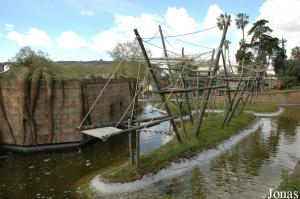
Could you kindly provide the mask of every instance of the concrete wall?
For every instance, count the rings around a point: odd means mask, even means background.
[[[300,104],[300,91],[294,90],[288,90],[284,91],[277,91],[267,92],[263,92],[258,95],[256,99],[256,102],[267,103],[286,104]]]
[[[83,83],[76,80],[57,81],[56,79],[53,83],[52,92],[49,89],[46,83],[42,81],[40,85],[37,99],[33,110],[30,114],[26,114],[27,108],[26,103],[32,105],[31,98],[26,98],[26,94],[20,86],[18,86],[15,79],[10,79],[1,83],[0,113],[0,143],[25,146],[60,143],[76,142],[84,140],[83,135],[75,130],[105,84],[107,80],[101,79],[85,80]],[[87,120],[89,124],[99,124],[109,122],[114,122],[119,120],[130,103],[132,99],[132,88],[135,88],[133,79],[116,79],[111,81],[107,87]],[[34,126],[31,121],[35,122]],[[49,95],[50,92],[53,94]]]

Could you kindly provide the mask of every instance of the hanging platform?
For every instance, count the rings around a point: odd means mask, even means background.
[[[109,126],[111,127],[93,128],[95,129],[81,130],[80,132],[91,136],[94,137],[102,139],[102,140],[113,135],[116,135],[122,132],[122,129],[117,128],[113,127]]]
[[[133,120],[134,123],[139,122],[147,122],[147,123],[142,125],[136,126],[131,126],[130,129],[126,123],[127,122],[122,122],[119,124],[126,128],[122,129],[111,126],[106,126],[110,124],[105,124],[101,126],[93,125],[85,127],[82,128],[84,129],[79,130],[81,133],[94,137],[104,140],[111,136],[117,135],[123,133],[127,133],[133,131],[135,131],[154,126],[166,121],[172,120],[177,118],[177,116],[167,117],[169,116],[161,116],[159,117],[142,119],[140,120]]]

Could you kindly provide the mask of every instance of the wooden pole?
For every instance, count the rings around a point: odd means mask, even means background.
[[[133,142],[132,136],[132,132],[131,130],[128,134],[129,142],[129,153],[131,165],[134,166],[134,160],[133,149],[133,145],[132,140]],[[130,129],[132,125],[132,120],[130,119],[128,119],[128,129]]]
[[[221,52],[224,42],[228,28],[230,19],[230,15],[227,20],[226,18],[225,26],[224,26],[222,38],[218,49],[214,66],[212,73],[212,77],[216,76],[218,68],[219,68],[219,61],[221,54]],[[211,91],[211,89],[208,89],[204,97],[204,101],[200,114],[199,119],[197,122],[196,131],[195,136],[198,138],[200,134],[200,130],[205,112]],[[212,87],[214,80],[215,79],[211,78],[208,81],[208,87]]]
[[[189,96],[188,93],[185,93],[186,102],[187,102],[188,109],[190,121],[193,125],[193,118],[190,104],[189,100]],[[186,88],[185,81],[183,76],[181,74],[181,78],[182,86],[185,90]],[[182,71],[184,71],[184,67],[185,63],[183,61],[182,63]],[[182,58],[184,58],[184,48],[182,48]]]
[[[175,95],[176,105],[176,107],[179,113],[180,123],[181,124],[181,128],[185,134],[186,135],[187,135],[185,125],[183,120],[183,116],[181,107],[179,102],[178,97],[179,96]],[[161,38],[162,46],[163,44],[164,57],[167,58],[168,58],[168,55],[166,47],[162,30],[160,24],[159,26],[159,30]],[[167,59],[167,63],[168,71],[170,75],[171,81],[170,80],[171,86],[171,87],[175,88],[176,85],[174,77],[171,70],[170,69],[170,65]]]
[[[228,108],[222,124],[221,127],[222,128],[224,127],[230,114],[232,110],[233,105],[235,101],[240,88],[240,86],[242,82],[244,75],[244,59],[242,62],[242,67],[241,76],[239,80],[238,84],[233,97],[229,105],[229,108]]]
[[[140,155],[140,131],[138,132],[137,130],[136,132],[136,155],[135,164],[135,168],[138,169],[139,167]],[[138,121],[138,126],[140,126],[140,124]]]
[[[230,101],[231,103],[230,89],[228,81],[228,76],[227,72],[226,61],[223,51],[222,52],[222,57],[224,70],[225,76],[226,87],[227,85],[226,91],[229,103]]]
[[[156,76],[153,70],[153,68],[151,64],[144,46],[141,38],[139,34],[137,29],[134,29],[134,32],[141,48],[144,58],[153,80],[154,81],[156,85],[158,90],[161,90],[161,88]],[[174,132],[178,141],[178,142],[182,143],[182,141],[179,133],[176,126],[174,119],[171,119],[170,122],[172,126]],[[172,117],[172,114],[167,103],[166,104],[166,99],[164,95],[162,94],[160,94],[160,96],[162,103],[163,103],[169,117]]]
[[[241,113],[242,113],[244,109],[246,104],[247,104],[250,94],[253,92],[254,82],[252,82],[251,89],[247,94],[246,98],[243,103],[242,108],[240,110],[239,115],[241,115]]]

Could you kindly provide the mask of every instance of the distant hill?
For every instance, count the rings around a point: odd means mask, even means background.
[[[105,66],[110,65],[114,62],[112,61],[102,61],[95,60],[91,61],[56,61],[55,63],[66,65],[70,65],[79,64],[91,66]]]

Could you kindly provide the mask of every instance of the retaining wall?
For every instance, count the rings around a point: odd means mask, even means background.
[[[82,81],[74,80],[54,80],[51,87],[44,81],[40,81],[36,101],[32,97],[33,89],[29,86],[29,90],[19,85],[16,79],[9,79],[2,82],[0,86],[0,144],[26,146],[52,144],[78,142],[86,139],[83,135],[75,130],[80,123],[86,113],[93,103],[104,86],[107,80],[103,79],[91,79]],[[86,124],[97,124],[118,121],[121,117],[133,98],[135,83],[134,79],[114,79],[107,86],[91,114],[87,119]]]

